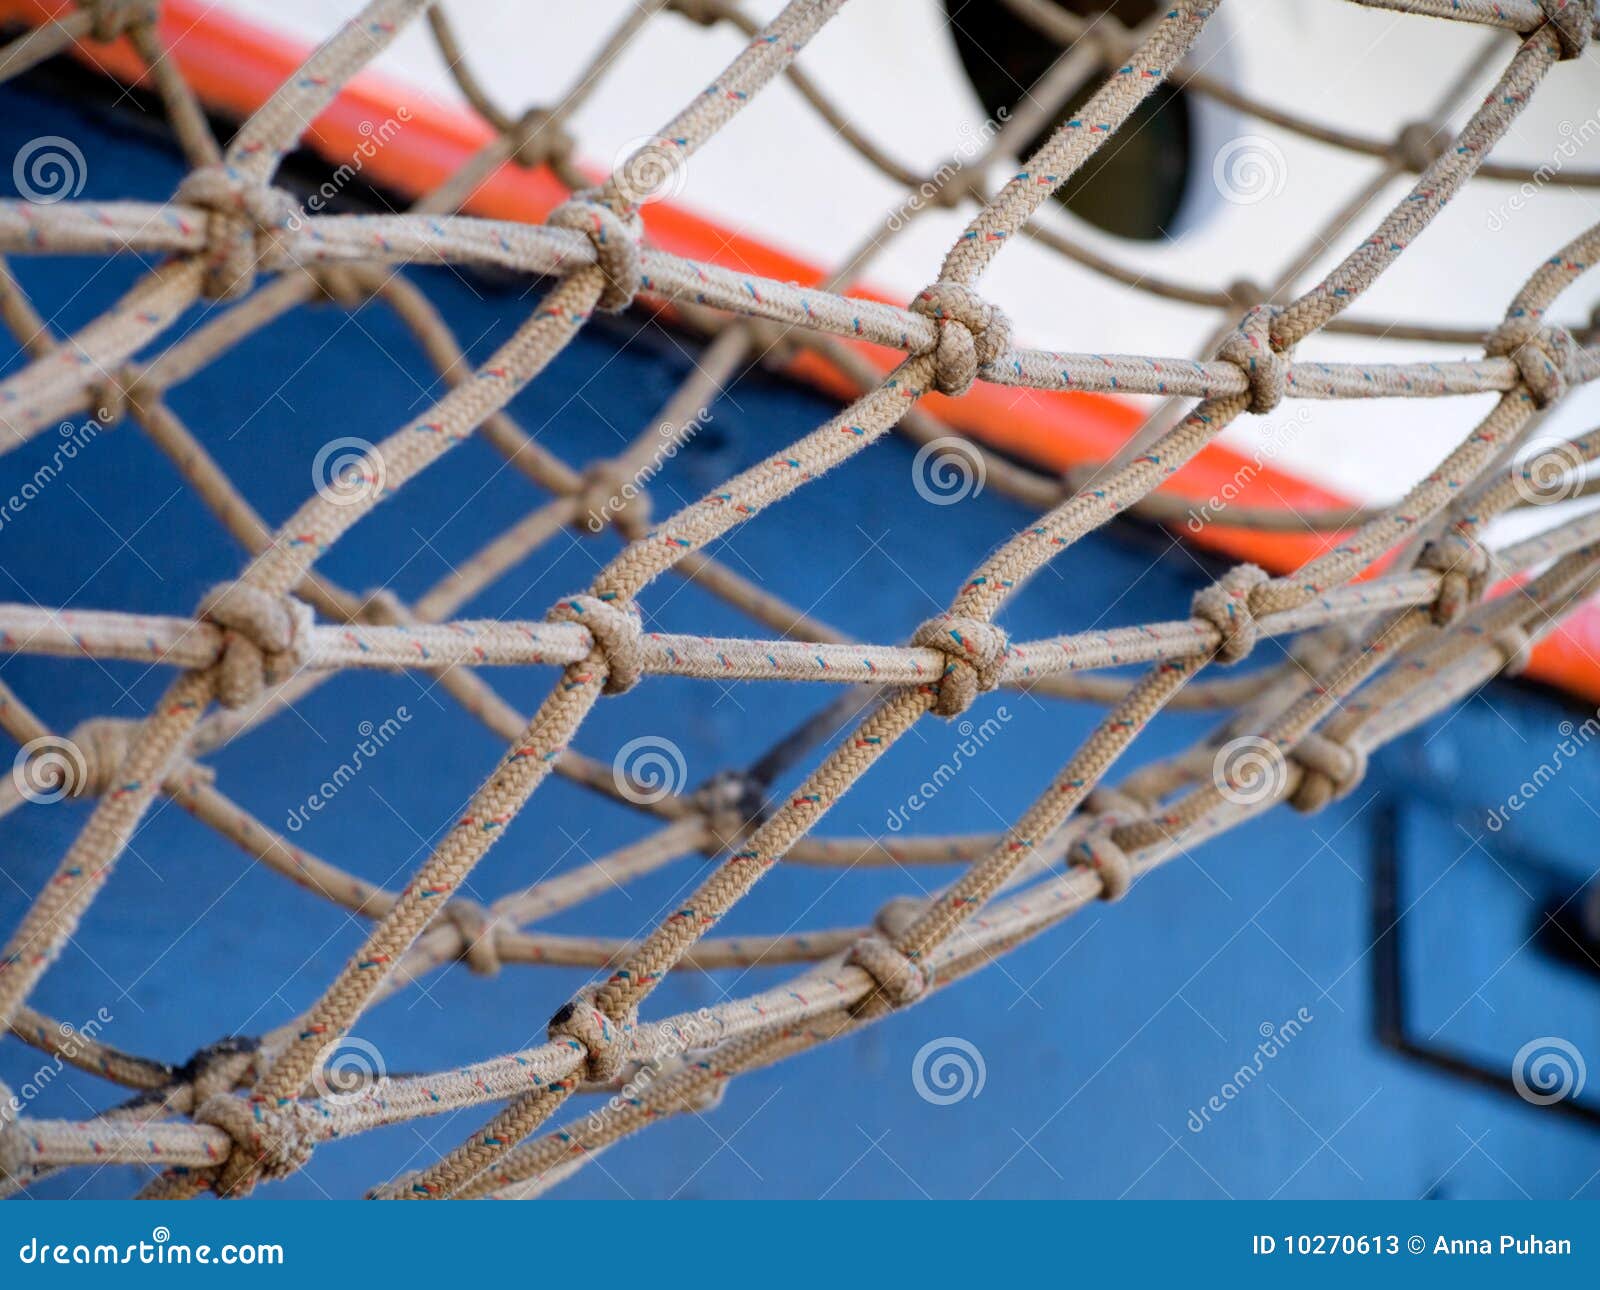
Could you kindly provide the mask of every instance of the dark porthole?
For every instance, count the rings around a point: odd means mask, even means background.
[[[1089,164],[1056,194],[1056,200],[1078,217],[1111,234],[1134,240],[1163,240],[1175,233],[1191,178],[1195,128],[1190,101],[1182,89],[1166,85],[1151,95]],[[1034,85],[1061,55],[1065,46],[1013,12],[1004,0],[945,0],[952,37],[970,82],[990,118],[1014,111],[1027,89]],[[1089,20],[1107,12],[1130,28],[1149,17],[1156,6],[1149,0],[1043,0]],[[1025,144],[1020,153],[1027,156],[1082,105],[1105,78],[1102,74],[1091,77],[1062,113]]]

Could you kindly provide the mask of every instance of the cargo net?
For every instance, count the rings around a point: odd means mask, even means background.
[[[150,4],[85,3],[0,52],[12,71],[77,43],[126,39],[145,61],[192,168],[169,203],[3,203],[0,248],[14,254],[155,253],[162,263],[75,337],[56,340],[7,273],[0,303],[30,360],[0,384],[4,450],[86,409],[127,416],[150,435],[254,559],[183,619],[0,605],[6,650],[168,665],[177,678],[143,721],[92,720],[61,738],[12,693],[0,689],[0,722],[26,749],[4,805],[59,795],[94,799],[92,816],[4,946],[0,1011],[14,1036],[135,1092],[87,1123],[24,1116],[5,1098],[0,1170],[10,1190],[72,1165],[138,1164],[152,1171],[145,1195],[239,1194],[302,1168],[320,1144],[402,1121],[482,1106],[483,1127],[427,1166],[375,1188],[381,1198],[526,1197],[542,1193],[612,1143],[670,1115],[708,1112],[731,1078],[848,1034],[949,985],[1098,900],[1116,900],[1165,860],[1284,801],[1311,812],[1354,788],[1372,752],[1511,668],[1586,595],[1600,559],[1600,518],[1591,512],[1494,551],[1480,540],[1489,522],[1542,488],[1579,495],[1600,431],[1567,440],[1534,471],[1517,454],[1542,411],[1600,372],[1600,351],[1545,318],[1600,247],[1599,225],[1540,262],[1488,335],[1345,316],[1472,176],[1531,178],[1485,158],[1556,64],[1580,56],[1593,32],[1593,0],[1363,0],[1381,8],[1497,27],[1518,37],[1487,50],[1504,72],[1458,135],[1444,130],[1460,84],[1430,122],[1386,142],[1333,131],[1186,70],[1183,60],[1218,4],[1178,0],[1134,30],[1031,0],[1010,3],[1085,60],[1099,87],[997,192],[944,194],[977,210],[928,287],[905,309],[843,295],[866,255],[814,290],[673,257],[642,239],[640,176],[677,167],[784,75],[853,147],[913,186],[792,63],[843,0],[793,0],[763,29],[726,0],[637,4],[559,107],[508,114],[473,79],[442,13],[427,14],[462,92],[497,131],[479,156],[405,215],[309,215],[272,181],[286,152],[352,76],[429,8],[422,0],[374,0],[245,121],[224,153],[161,44]],[[1199,359],[1026,349],[979,279],[1016,236],[1043,236],[1033,218],[1163,83],[1213,93],[1275,125],[1383,159],[1385,180],[1413,171],[1413,188],[1309,291],[1264,283],[1257,297],[1152,280],[1080,251],[1084,263],[1126,284],[1230,311],[1213,353]],[[1166,396],[1176,408],[1088,478],[1060,479],[991,457],[988,478],[1040,513],[954,586],[948,609],[895,646],[853,641],[704,554],[753,515],[825,479],[896,426],[920,440],[940,433],[916,404],[929,391],[959,396],[973,384]],[[158,795],[166,795],[276,872],[371,922],[370,932],[323,994],[290,1024],[167,1064],[78,1035],[27,1005]],[[1299,515],[1229,509],[1226,522],[1343,535],[1286,575],[1236,565],[1172,620],[1019,642],[995,620],[1021,586],[1088,534],[1129,510],[1166,521],[1188,514],[1155,490],[1237,419],[1294,399],[1415,399],[1495,392],[1495,407],[1394,506]],[[422,668],[508,744],[459,820],[399,891],[376,886],[289,842],[230,800],[199,761],[344,668]],[[578,469],[550,456],[505,411],[598,310],[624,310],[641,294],[716,337],[659,420],[682,430],[748,355],[786,346],[821,355],[860,389],[839,415],[675,514],[650,522],[643,471],[662,444],[656,422],[625,452]],[[451,386],[435,405],[341,468],[274,534],[171,409],[164,392],[273,317],[314,300],[386,302],[407,322]],[[977,718],[1003,687],[1104,704],[1108,713],[1014,825],[1001,834],[844,840],[816,833],[833,804],[924,716]],[[594,705],[655,675],[861,685],[749,767],[676,794],[635,793],[569,745]],[[332,1057],[372,1005],[457,959],[485,972],[532,962],[592,967],[598,979],[555,1012],[542,1045],[438,1073],[335,1081]],[[350,593],[316,572],[319,559],[385,497],[425,485],[426,468],[476,433],[553,497],[416,602]],[[562,122],[597,70],[657,20],[738,25],[751,39],[713,84],[599,186],[584,187]],[[461,897],[462,884],[552,773],[644,805],[651,829],[628,846],[484,906]],[[835,867],[947,862],[957,875],[942,891],[890,901],[864,929],[719,940],[718,921],[777,863]],[[554,285],[500,350],[468,375],[456,340],[399,265],[443,261],[548,277]],[[597,516],[629,541],[596,578],[536,621],[459,621],[455,611],[544,540]],[[534,924],[630,880],[697,853],[716,858],[707,878],[642,940],[549,935]],[[759,626],[749,640],[645,631],[638,598],[668,571],[726,598]],[[505,163],[546,166],[574,191],[540,227],[454,215],[472,187]],[[669,971],[802,963],[791,980],[689,1015],[641,1019],[641,1009]],[[1295,347],[1317,330],[1463,341],[1481,356],[1411,363],[1301,361]],[[1108,782],[1114,763],[1161,710],[1219,709],[1220,728],[1191,751]],[[490,685],[494,667],[556,667],[557,682],[532,717],[517,713]],[[1243,683],[1199,674],[1244,660],[1262,637],[1295,634],[1285,659]],[[153,357],[139,358],[200,299],[228,303]],[[1309,243],[1336,242],[1378,192],[1375,184]],[[1040,111],[1057,112],[1076,86],[1060,75],[1035,88]],[[885,377],[852,344],[863,339],[904,355]],[[817,744],[817,767],[781,795],[772,785]],[[581,1092],[604,1104],[552,1131],[547,1124]],[[1144,663],[1134,680],[1095,672]]]

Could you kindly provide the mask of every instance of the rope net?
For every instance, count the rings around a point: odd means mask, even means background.
[[[1589,593],[1600,562],[1600,515],[1589,512],[1497,550],[1482,541],[1487,524],[1528,497],[1517,454],[1545,409],[1600,373],[1600,349],[1545,319],[1600,246],[1597,225],[1538,263],[1490,333],[1346,314],[1471,178],[1525,181],[1528,172],[1486,159],[1546,76],[1584,51],[1595,22],[1593,0],[1356,0],[1376,7],[1502,29],[1495,87],[1453,138],[1444,128],[1462,87],[1393,142],[1360,137],[1259,102],[1183,63],[1217,1],[1178,0],[1134,30],[1030,0],[1009,5],[1071,49],[1031,95],[1038,113],[1054,113],[1087,81],[1099,86],[996,193],[979,193],[973,165],[938,190],[940,204],[975,209],[929,286],[904,308],[845,295],[885,230],[817,289],[760,279],[653,249],[641,234],[639,170],[681,164],[782,75],[859,154],[911,189],[926,182],[880,152],[794,63],[844,0],[794,0],[762,28],[726,0],[638,4],[557,106],[510,113],[481,89],[443,12],[421,0],[373,0],[218,148],[196,96],[164,55],[153,3],[84,2],[0,51],[10,74],[81,42],[131,41],[192,168],[170,202],[0,203],[0,253],[162,256],[114,307],[71,337],[55,338],[0,261],[0,312],[30,358],[0,384],[0,453],[85,410],[138,423],[253,559],[184,618],[0,604],[6,651],[164,664],[176,679],[143,721],[94,720],[63,737],[1,685],[0,724],[30,751],[0,808],[23,802],[28,782],[95,803],[87,823],[4,946],[0,1013],[13,1035],[132,1091],[132,1098],[83,1123],[0,1113],[0,1175],[9,1191],[76,1164],[136,1163],[158,1171],[146,1196],[236,1195],[296,1171],[322,1143],[402,1121],[484,1106],[484,1127],[427,1166],[375,1189],[380,1198],[525,1197],[542,1193],[605,1147],[670,1115],[709,1110],[731,1078],[855,1031],[942,989],[1098,900],[1116,900],[1165,860],[1282,802],[1312,812],[1353,790],[1371,753],[1507,670]],[[705,554],[707,545],[848,461],[896,426],[924,443],[941,434],[917,400],[974,385],[1147,394],[1170,400],[1110,463],[1063,480],[990,456],[987,478],[1040,513],[953,587],[948,609],[895,646],[856,642]],[[27,1002],[160,794],[301,886],[370,921],[370,932],[325,991],[288,1025],[169,1064],[67,1034]],[[1493,409],[1395,505],[1297,516],[1230,510],[1229,526],[1343,532],[1338,542],[1287,575],[1238,564],[1170,621],[1017,642],[997,620],[1019,587],[1120,513],[1178,518],[1160,486],[1236,420],[1296,399],[1426,399],[1496,394]],[[1032,218],[1164,83],[1179,83],[1318,141],[1384,160],[1382,181],[1415,172],[1405,197],[1354,237],[1377,182],[1310,241],[1354,248],[1310,290],[1291,291],[1301,266],[1250,293],[1149,278],[1070,243]],[[201,760],[346,668],[421,668],[507,744],[459,820],[399,891],[373,884],[289,842],[230,799]],[[836,417],[677,513],[651,523],[642,475],[662,441],[655,424],[617,456],[575,468],[540,447],[505,410],[598,310],[621,311],[643,295],[712,340],[659,419],[678,435],[750,357],[807,352],[828,361],[860,391]],[[271,531],[167,402],[166,392],[273,318],[315,300],[384,302],[416,335],[450,389]],[[608,766],[569,747],[593,706],[656,675],[859,684],[745,770],[645,804],[650,830],[616,852],[483,906],[459,896],[464,881],[552,773],[624,800]],[[961,717],[1003,686],[1107,705],[1106,717],[1004,833],[846,841],[817,833],[831,807],[920,719]],[[306,126],[407,24],[425,16],[463,94],[496,134],[471,162],[403,215],[306,214],[273,178]],[[456,959],[483,973],[523,962],[589,966],[598,979],[553,1014],[546,1043],[455,1070],[379,1078],[333,1097],[324,1078],[328,1056],[373,1005]],[[315,567],[359,520],[476,433],[551,497],[414,603],[339,587]],[[1124,286],[1226,311],[1227,324],[1201,359],[1027,349],[979,280],[1017,235],[1038,239]],[[740,27],[750,41],[709,87],[598,186],[586,186],[564,124],[601,67],[660,20]],[[907,862],[951,863],[957,876],[936,895],[892,900],[864,928],[730,940],[712,935],[721,918],[778,862],[840,867]],[[550,278],[549,291],[487,363],[466,375],[458,341],[399,265],[442,261]],[[458,609],[564,527],[610,523],[628,542],[595,579],[535,621],[462,621]],[[694,893],[639,942],[544,933],[537,922],[698,852],[717,859]],[[748,639],[646,631],[638,600],[669,571],[727,599],[759,627]],[[504,164],[548,167],[572,194],[540,227],[454,214],[473,187]],[[690,1015],[640,1019],[668,972],[800,963],[790,980]],[[1455,361],[1323,363],[1295,353],[1317,331],[1454,342],[1482,351]],[[1155,716],[1173,707],[1217,709],[1218,728],[1188,752],[1111,781],[1116,762]],[[531,717],[495,693],[493,667],[555,667],[557,681]],[[1266,637],[1294,637],[1287,660],[1242,682],[1199,674],[1240,662]],[[1597,430],[1562,444],[1571,497],[1600,448]],[[885,377],[845,341],[866,340],[903,354]],[[579,1092],[613,1095],[589,1115],[545,1128]],[[832,741],[795,790],[773,797],[781,773]],[[179,340],[157,343],[201,299],[220,304]],[[995,159],[1041,123],[1023,119],[990,142]],[[1094,673],[1144,663],[1134,681]]]

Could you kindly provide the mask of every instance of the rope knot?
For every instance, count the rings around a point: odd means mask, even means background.
[[[552,1042],[568,1042],[580,1046],[586,1054],[582,1077],[590,1083],[609,1083],[619,1076],[630,1057],[633,1033],[636,1027],[636,1015],[630,1014],[620,1021],[611,1017],[596,1005],[594,987],[588,987],[551,1017],[548,1033]]]
[[[247,184],[225,164],[212,164],[191,171],[178,186],[175,199],[207,211],[207,267],[202,289],[207,299],[230,300],[246,294],[254,284],[255,268],[267,254],[270,242],[299,215],[297,204],[287,192],[269,186]]]
[[[1101,883],[1100,898],[1107,901],[1120,900],[1131,887],[1134,871],[1131,859],[1113,837],[1114,830],[1124,822],[1115,812],[1097,815],[1083,836],[1068,849],[1067,859],[1070,866],[1093,870],[1099,876]]]
[[[1410,170],[1419,173],[1425,171],[1444,153],[1446,145],[1434,126],[1424,122],[1413,122],[1404,126],[1397,136],[1391,151],[1393,158]]]
[[[1001,628],[985,619],[948,615],[923,623],[912,636],[912,646],[937,650],[946,655],[946,665],[936,688],[936,700],[932,709],[938,715],[953,718],[965,712],[979,694],[994,690],[999,683],[1002,666],[1009,652],[1009,639]]]
[[[1218,581],[1196,593],[1192,601],[1191,615],[1214,626],[1221,638],[1215,654],[1215,660],[1226,665],[1236,663],[1249,655],[1259,639],[1259,628],[1253,604],[1255,590],[1269,582],[1269,574],[1254,564],[1241,564],[1231,569]]]
[[[870,933],[855,941],[845,962],[861,968],[871,976],[876,984],[875,991],[857,1007],[879,1000],[893,1008],[903,1007],[915,1001],[925,993],[930,983],[925,969],[880,934]]]
[[[1418,556],[1417,567],[1440,573],[1440,584],[1432,608],[1433,622],[1444,628],[1454,623],[1485,593],[1489,571],[1489,557],[1483,546],[1474,539],[1455,530],[1425,544]]]
[[[622,216],[598,196],[599,189],[576,194],[547,217],[546,226],[567,229],[584,235],[594,247],[597,264],[606,279],[597,307],[614,312],[627,308],[640,288],[643,276],[640,246],[642,223],[636,210]]]
[[[1288,800],[1295,810],[1309,815],[1349,793],[1365,778],[1369,759],[1365,750],[1312,730],[1306,733],[1288,754],[1302,768],[1302,777]]]
[[[1224,288],[1224,293],[1231,307],[1242,313],[1266,303],[1267,293],[1259,283],[1247,278],[1241,278],[1234,281]]]
[[[1562,327],[1540,325],[1535,315],[1523,313],[1508,318],[1485,338],[1485,353],[1491,357],[1505,357],[1512,360],[1536,407],[1545,408],[1558,401],[1566,394],[1578,347],[1570,333]]]
[[[1258,414],[1270,412],[1281,402],[1286,393],[1290,363],[1289,355],[1276,349],[1271,338],[1271,323],[1282,311],[1279,307],[1261,304],[1247,309],[1236,329],[1223,343],[1217,353],[1218,359],[1232,363],[1242,371],[1248,384],[1250,399],[1248,410]]]
[[[919,897],[904,895],[892,898],[879,908],[873,919],[873,930],[892,941],[912,925],[926,908],[926,901]]]
[[[986,301],[972,288],[959,283],[940,281],[927,286],[910,304],[911,311],[930,317],[935,322],[937,339],[931,352],[935,363],[934,387],[940,392],[952,396],[960,396],[969,390],[982,366],[996,361],[1010,350],[1010,323],[1006,315],[996,306]]]
[[[117,774],[127,757],[138,721],[115,718],[94,718],[82,722],[71,730],[67,738],[80,754],[77,760],[68,758],[63,768],[69,780],[64,786],[67,796],[74,799],[103,796],[117,786]]]
[[[768,816],[763,782],[746,772],[731,769],[718,772],[706,780],[693,794],[692,803],[704,814],[707,826],[721,847],[727,847],[764,822]]]
[[[458,933],[461,943],[459,956],[475,974],[489,976],[497,974],[501,966],[497,943],[497,918],[477,902],[457,897],[447,903],[444,910],[446,920]]]
[[[586,530],[593,534],[601,533],[609,521],[628,542],[646,536],[650,529],[651,501],[637,474],[626,470],[614,459],[592,462],[583,472],[581,490],[578,496],[578,513]]]
[[[285,680],[308,659],[314,619],[310,606],[290,596],[276,596],[241,580],[217,586],[203,598],[196,615],[225,630],[218,661],[217,695],[225,707],[240,708],[258,697],[267,684]]]
[[[233,1147],[214,1184],[219,1195],[240,1196],[252,1190],[258,1178],[273,1180],[287,1177],[307,1164],[322,1136],[317,1130],[311,1109],[291,1098],[278,1105],[256,1096],[246,1099],[227,1094],[217,1094],[207,1099],[194,1111],[193,1122],[219,1128],[233,1140]]]
[[[534,106],[528,109],[518,120],[509,136],[513,149],[511,157],[515,164],[531,169],[550,162],[562,162],[569,159],[575,148],[575,140],[547,107]]]
[[[619,603],[588,594],[578,594],[559,601],[547,614],[548,621],[577,623],[589,631],[594,643],[592,657],[606,672],[604,693],[610,695],[622,694],[632,688],[642,676],[642,624],[638,610],[631,602]]]
[[[1560,46],[1560,56],[1562,60],[1576,59],[1582,55],[1589,42],[1595,22],[1595,0],[1538,0],[1545,17],[1545,23],[1556,36]]]

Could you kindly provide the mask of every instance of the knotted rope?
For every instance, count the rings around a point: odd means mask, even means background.
[[[1538,0],[1539,6],[1544,13],[1549,27],[1556,35],[1560,45],[1562,60],[1569,60],[1581,57],[1590,42],[1596,19],[1596,0]]]
[[[311,1109],[295,1101],[273,1106],[260,1097],[243,1098],[228,1094],[215,1094],[199,1105],[193,1115],[195,1123],[219,1128],[231,1138],[234,1146],[213,1184],[220,1196],[242,1196],[252,1190],[257,1181],[286,1178],[306,1165],[324,1134],[318,1131]]]
[[[641,648],[642,624],[638,610],[631,602],[623,603],[588,594],[578,594],[559,601],[547,614],[548,621],[577,623],[587,629],[594,641],[594,652],[591,657],[605,672],[604,694],[621,695],[637,684],[644,672]]]
[[[923,968],[896,947],[883,935],[872,933],[861,938],[852,946],[845,962],[863,969],[874,979],[874,992],[856,1008],[869,1011],[882,1004],[890,1008],[901,1008],[914,1002],[927,992],[929,981]]]
[[[1289,799],[1293,808],[1302,813],[1314,813],[1332,802],[1348,795],[1365,778],[1368,762],[1367,752],[1359,746],[1312,731],[1298,741],[1288,755],[1301,767],[1302,775]]]
[[[591,1083],[608,1083],[618,1077],[630,1058],[632,1037],[636,1026],[636,1014],[629,1014],[620,1020],[614,1019],[595,1004],[596,989],[590,987],[558,1010],[549,1023],[548,1033],[551,1041],[569,1043],[584,1054],[583,1077]]]
[[[1191,615],[1212,625],[1221,637],[1215,656],[1216,661],[1225,664],[1238,663],[1253,651],[1259,637],[1259,629],[1252,600],[1254,594],[1269,581],[1269,574],[1255,565],[1243,564],[1231,569],[1217,582],[1197,593],[1192,600]]]
[[[934,387],[944,394],[957,398],[969,390],[982,368],[996,361],[1011,349],[1010,321],[998,307],[983,299],[972,287],[949,281],[939,281],[928,286],[911,302],[910,310],[935,320],[937,341],[931,353],[934,361]]]
[[[269,683],[275,684],[287,679],[306,661],[314,619],[310,606],[289,596],[275,596],[247,582],[237,581],[216,587],[203,598],[195,615],[226,630],[217,665],[217,693],[219,701],[229,707],[241,707],[255,700]]]
[[[1506,320],[1485,339],[1485,351],[1488,356],[1510,358],[1514,363],[1536,406],[1543,409],[1560,400],[1567,393],[1568,377],[1578,348],[1571,334],[1565,328],[1539,325],[1538,320],[1530,314],[1519,314]]]
[[[1274,306],[1259,304],[1248,309],[1236,328],[1217,351],[1217,357],[1238,367],[1246,376],[1250,399],[1247,410],[1257,414],[1269,413],[1281,403],[1288,389],[1290,358],[1276,347],[1272,339],[1272,323],[1284,311]]]
[[[597,306],[606,311],[618,311],[626,308],[638,292],[643,276],[640,248],[642,225],[636,210],[622,215],[596,190],[574,196],[547,216],[547,225],[580,233],[589,240],[595,251],[597,264],[606,281]]]
[[[1486,588],[1490,569],[1488,554],[1480,543],[1465,533],[1452,531],[1425,544],[1418,556],[1417,566],[1440,574],[1440,584],[1433,606],[1433,619],[1436,625],[1446,627],[1456,623],[1469,608],[1480,600]]]
[[[174,200],[201,208],[207,211],[205,295],[214,300],[233,300],[248,293],[254,285],[256,269],[267,256],[271,240],[287,228],[300,211],[292,196],[282,190],[250,182],[230,167],[221,163],[193,170],[180,182]]]
[[[1009,650],[1009,639],[1002,629],[987,620],[960,615],[945,615],[922,624],[913,635],[911,642],[914,646],[938,650],[946,656],[945,668],[934,689],[936,698],[932,709],[936,714],[950,718],[959,716],[970,708],[977,695],[995,689],[1000,683],[1000,670]]]

